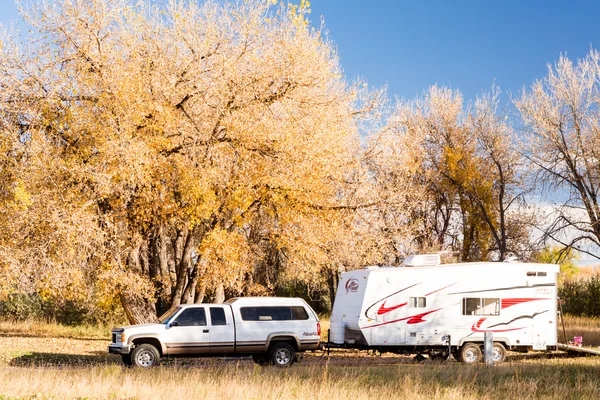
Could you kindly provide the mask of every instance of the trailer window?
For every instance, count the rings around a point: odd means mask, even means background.
[[[271,321],[294,320],[306,320],[309,318],[307,312],[303,307],[277,306],[263,307],[241,307],[240,310],[242,320],[247,321]]]
[[[500,309],[500,302],[498,298],[463,298],[462,307],[462,314],[465,315],[490,316],[495,315],[499,315]]]
[[[424,297],[410,297],[409,300],[409,307],[414,308],[425,308],[426,306],[426,298]]]
[[[528,276],[547,276],[547,273],[545,272],[539,271],[537,272],[533,271],[529,271],[525,274]]]

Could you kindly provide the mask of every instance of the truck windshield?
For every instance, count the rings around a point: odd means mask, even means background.
[[[170,309],[160,317],[159,318],[160,323],[164,324],[168,324],[172,318],[180,309],[180,307],[174,307]]]

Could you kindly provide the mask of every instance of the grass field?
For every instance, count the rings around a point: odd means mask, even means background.
[[[392,355],[375,356],[362,352],[337,351],[329,357],[320,352],[308,354],[296,366],[283,370],[273,367],[258,367],[249,360],[193,359],[166,360],[161,367],[150,370],[140,370],[122,367],[119,356],[106,354],[109,331],[101,327],[71,328],[38,323],[22,324],[0,323],[0,399],[168,399],[172,398],[183,399],[328,399],[398,398],[403,399],[482,399],[596,399],[600,397],[600,357],[567,358],[563,353],[550,354],[536,353],[529,355],[512,354],[506,363],[489,368],[482,365],[466,366],[451,360],[441,363],[431,361],[417,362],[411,357]],[[567,318],[567,334],[581,334],[577,329],[585,329],[584,343],[592,345],[592,334],[600,330],[600,321],[577,318]]]

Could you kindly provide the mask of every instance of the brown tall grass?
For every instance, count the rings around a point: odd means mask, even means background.
[[[424,399],[439,398],[444,399],[499,398],[532,399],[597,398],[600,388],[597,372],[600,365],[597,359],[578,359],[574,360],[548,360],[525,363],[508,363],[491,368],[453,364],[417,364],[367,367],[357,366],[330,367],[324,359],[323,364],[304,367],[300,365],[284,370],[273,367],[260,367],[236,362],[226,366],[194,368],[162,367],[150,370],[138,370],[115,366],[91,366],[83,369],[29,368],[0,367],[0,391],[6,398],[67,399],[81,398],[110,399],[310,399]]]
[[[332,352],[330,358],[320,352],[309,354],[298,364],[286,369],[256,366],[249,360],[191,359],[167,360],[158,368],[143,370],[123,367],[119,357],[107,354],[108,340],[96,338],[105,334],[88,327],[87,337],[75,337],[78,332],[65,327],[35,324],[26,325],[0,323],[0,399],[171,399],[366,399],[428,399],[432,398],[447,399],[562,399],[566,398],[597,399],[600,392],[600,357],[567,358],[564,353],[526,355],[512,355],[507,362],[491,368],[482,365],[467,366],[452,360],[442,363],[427,361],[419,363],[412,358],[394,355],[373,356],[363,352]],[[566,321],[568,335],[583,334],[585,343],[590,343],[600,324],[599,320],[569,317]],[[328,321],[323,319],[322,324],[325,334]]]
[[[596,347],[600,346],[600,317],[577,317],[566,314],[564,317],[565,331],[559,318],[558,324],[558,340],[560,343],[564,343],[564,330],[566,333],[567,341],[572,341],[575,336],[583,336],[583,345],[586,346]]]

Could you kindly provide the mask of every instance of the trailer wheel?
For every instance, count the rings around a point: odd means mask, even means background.
[[[296,354],[294,348],[289,344],[285,342],[275,342],[271,347],[269,354],[270,361],[275,365],[281,367],[287,367],[293,364],[294,360],[295,362]]]
[[[507,354],[507,352],[505,348],[502,343],[498,342],[494,342],[492,352],[492,358],[495,364],[496,363],[500,363],[505,361]]]
[[[469,364],[475,364],[481,361],[482,355],[481,349],[477,344],[471,343],[467,343],[463,345],[460,351],[460,361]]]

